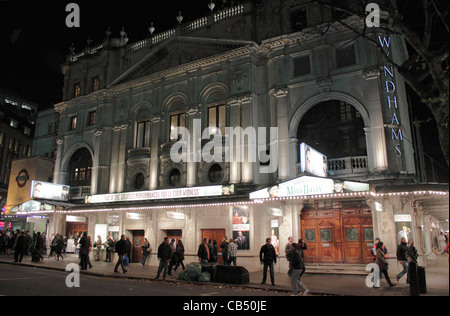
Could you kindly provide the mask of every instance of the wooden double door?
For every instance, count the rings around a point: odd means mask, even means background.
[[[310,263],[336,263],[359,264],[374,262],[371,253],[371,248],[374,242],[372,216],[370,210],[362,209],[354,210],[306,210],[302,211],[301,220],[302,238],[306,243],[308,248],[304,253],[305,262]]]

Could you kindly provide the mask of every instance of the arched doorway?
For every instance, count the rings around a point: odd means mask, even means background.
[[[328,169],[331,177],[336,176],[341,176],[350,177],[356,173],[367,172],[368,167],[367,156],[367,146],[365,132],[365,123],[361,114],[354,106],[347,102],[340,100],[330,100],[318,104],[313,107],[304,115],[299,124],[297,131],[297,137],[299,144],[305,143],[327,156],[328,160]]]
[[[92,170],[93,162],[92,157],[89,151],[85,148],[81,148],[73,154],[69,162],[68,169],[69,180],[68,182],[69,186],[74,187],[91,186]]]

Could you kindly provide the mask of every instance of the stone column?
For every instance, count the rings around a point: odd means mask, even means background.
[[[190,137],[190,144],[188,144],[188,160],[187,164],[186,185],[188,187],[193,187],[198,184],[197,177],[197,172],[198,164],[201,160],[201,152],[202,148],[197,145],[201,143],[202,133],[201,129],[195,128],[195,122],[196,120],[198,125],[201,120],[201,115],[200,106],[193,106],[188,108],[187,113],[187,120],[188,124],[187,127],[189,131]]]
[[[149,175],[150,173],[150,177],[149,190],[155,190],[159,187],[160,164],[160,144],[162,132],[161,116],[154,116],[152,120],[152,128],[151,147],[151,151],[150,170]]]
[[[237,184],[241,182],[241,174],[240,165],[238,162],[238,158],[237,153],[238,149],[236,145],[236,140],[231,139],[232,135],[229,135],[230,137],[229,141],[233,146],[230,147],[230,151],[231,155],[229,155],[230,165],[230,184]],[[240,115],[240,104],[238,98],[230,98],[227,102],[227,111],[229,119],[229,127],[234,128],[241,126]]]
[[[275,98],[275,103],[277,119],[278,135],[278,160],[279,164],[278,173],[278,182],[282,182],[287,180],[291,178],[290,172],[289,161],[289,130],[288,99],[288,88],[279,88],[271,91],[271,93]]]

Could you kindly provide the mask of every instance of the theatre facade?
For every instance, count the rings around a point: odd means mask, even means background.
[[[238,240],[238,263],[251,271],[260,270],[259,249],[269,236],[281,257],[279,269],[287,269],[284,249],[289,237],[305,240],[309,247],[304,257],[308,263],[355,264],[363,265],[372,261],[369,250],[378,236],[392,249],[394,261],[399,227],[416,240],[422,254],[432,255],[434,234],[440,229],[439,222],[426,208],[448,210],[448,185],[417,185],[415,160],[411,128],[405,85],[401,77],[385,58],[387,51],[398,64],[407,57],[405,41],[399,36],[381,29],[370,29],[370,42],[339,22],[329,23],[332,15],[329,9],[310,4],[276,7],[269,0],[263,8],[244,0],[243,4],[213,12],[207,16],[131,44],[124,29],[117,38],[108,31],[102,44],[87,47],[80,53],[71,52],[62,68],[65,77],[64,101],[54,106],[60,117],[53,183],[70,185],[70,202],[75,205],[49,214],[49,233],[75,234],[86,230],[91,237],[126,234],[133,243],[132,262],[139,262],[143,238],[147,238],[155,250],[165,236],[184,240],[187,262],[196,261],[197,247],[205,236],[220,243],[224,236]],[[251,129],[255,138],[262,141],[255,147],[249,135],[238,137],[226,133],[226,127]],[[345,17],[345,24],[361,31],[365,22],[356,17]],[[215,153],[212,161],[190,159],[202,152]],[[173,161],[173,147],[186,156],[183,161]],[[194,127],[199,121],[202,133],[206,128],[211,134],[199,135]],[[173,133],[178,128],[186,128],[188,135]],[[150,264],[157,265],[154,253]],[[238,138],[242,142],[231,142],[230,138]]]

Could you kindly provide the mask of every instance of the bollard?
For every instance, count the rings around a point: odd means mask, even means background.
[[[417,264],[413,262],[410,262],[408,267],[410,275],[410,296],[420,296],[419,285],[418,277]]]

